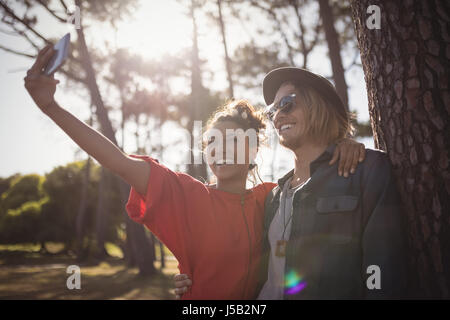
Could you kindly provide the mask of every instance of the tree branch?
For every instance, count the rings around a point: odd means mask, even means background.
[[[282,28],[282,26],[275,12],[271,8],[267,8],[261,5],[256,0],[252,0],[251,3],[252,6],[264,11],[271,16],[274,21],[275,22],[277,31],[280,33],[287,48],[289,61],[292,65],[294,65],[294,61],[292,51],[292,47],[290,44],[286,34],[285,33]]]
[[[66,71],[62,68],[61,67],[58,71],[63,73],[66,77],[77,82],[79,82],[85,84],[87,83],[86,79],[76,76],[73,74]]]
[[[293,1],[289,1],[295,12],[299,24],[300,34],[299,32],[298,36],[300,39],[301,47],[301,51],[303,54],[303,68],[306,68],[308,55],[311,50],[311,46],[309,50],[308,48],[304,37],[305,31],[305,27],[303,23],[302,18],[298,10],[298,6],[295,0]]]
[[[5,11],[8,15],[17,21],[21,23],[29,30],[38,37],[43,40],[46,44],[50,44],[50,41],[49,41],[38,32],[28,23],[23,19],[18,17],[7,5],[2,2],[4,1],[0,1],[0,5]]]
[[[57,15],[55,11],[51,9],[41,0],[37,0],[38,3],[42,5],[41,6],[45,8],[47,12],[48,12],[54,17],[58,20],[63,23],[67,23],[67,20]]]
[[[351,63],[345,68],[344,67],[345,72],[346,72],[351,69],[351,68],[355,66],[360,67],[362,67],[363,66],[359,63],[357,61],[360,54],[359,50],[356,50],[355,53],[354,57]]]
[[[64,1],[65,0],[60,0],[61,5],[63,6],[67,13],[68,8]]]
[[[0,32],[7,35],[14,36],[20,36],[17,34],[18,33],[10,30],[0,29]]]
[[[18,29],[16,25],[13,24],[15,23],[10,22],[6,23],[14,30],[16,36],[21,36],[25,38],[33,48],[34,48],[38,51],[40,50],[39,46],[27,35],[26,30],[22,30]]]
[[[5,47],[2,45],[0,45],[0,49],[5,51],[11,53],[18,55],[23,56],[30,58],[34,58],[37,56],[35,55],[34,55],[19,51],[9,48]]]
[[[30,54],[16,50],[0,45],[0,50],[4,50],[6,52],[21,56],[22,56],[33,59],[36,58],[37,55]],[[74,75],[75,74],[70,73],[65,70],[61,68],[60,67],[59,72],[63,73],[66,77],[71,79],[72,80],[82,83],[86,83],[86,81],[85,79]]]
[[[314,29],[314,35],[313,39],[310,44],[307,50],[308,50],[308,52],[312,51],[312,50],[318,42],[320,33],[320,31],[322,27],[321,19],[318,19],[317,23]]]

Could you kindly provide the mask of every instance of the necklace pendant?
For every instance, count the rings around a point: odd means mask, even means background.
[[[285,257],[286,252],[286,248],[287,242],[286,240],[278,240],[277,243],[276,249],[275,256],[280,257]]]

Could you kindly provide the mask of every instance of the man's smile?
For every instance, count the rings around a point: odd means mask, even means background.
[[[279,134],[283,134],[287,132],[289,130],[294,127],[295,123],[285,123],[283,124],[278,124],[276,128]]]

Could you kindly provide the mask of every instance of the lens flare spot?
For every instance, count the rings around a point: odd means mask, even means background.
[[[295,294],[303,290],[306,286],[306,282],[302,280],[301,276],[296,273],[296,272],[292,270],[286,274],[285,279],[285,294],[290,295]]]

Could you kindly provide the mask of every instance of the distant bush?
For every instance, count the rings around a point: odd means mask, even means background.
[[[40,242],[39,235],[42,225],[42,206],[50,200],[47,196],[37,201],[30,201],[23,204],[18,208],[14,209],[9,209],[0,219],[0,243],[11,243]]]
[[[42,186],[45,179],[44,177],[37,174],[27,174],[29,175],[17,176],[13,178],[8,189],[1,194],[1,199],[2,211],[4,214],[6,210],[19,208],[23,204],[27,202],[33,201],[37,201],[44,197],[44,194]]]
[[[0,198],[0,243],[5,244],[23,243],[27,242],[42,243],[51,241],[64,243],[69,246],[76,239],[76,220],[80,204],[82,190],[85,161],[76,161],[63,166],[58,166],[44,177],[36,174],[22,175],[17,175],[0,180],[1,193]],[[118,240],[118,231],[123,220],[124,209],[121,203],[118,188],[109,176],[110,183],[109,188],[105,189],[104,208],[107,212],[105,222],[105,241],[114,242]],[[87,202],[84,227],[84,235],[95,239],[98,197],[98,190],[101,167],[92,164],[87,193]]]

